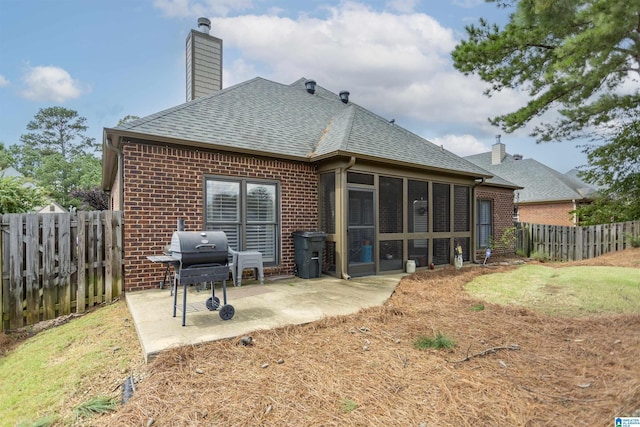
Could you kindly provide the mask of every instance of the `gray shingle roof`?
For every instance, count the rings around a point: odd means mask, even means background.
[[[360,156],[387,162],[392,161],[416,166],[457,172],[478,177],[491,176],[486,170],[422,138],[351,102],[344,104],[336,94],[316,85],[315,95],[307,94],[304,84],[307,79],[301,79],[288,86],[260,78],[256,78],[195,100],[122,125],[114,130],[142,134],[141,138],[152,136],[209,145],[234,151],[262,152],[267,155],[312,160],[339,154]]]
[[[464,157],[468,160],[495,175],[489,182],[500,177],[523,187],[518,193],[520,203],[572,200],[583,200],[593,193],[594,189],[587,184],[576,178],[561,173],[533,159],[522,159],[518,160],[508,153],[500,164],[495,165],[491,164],[492,158],[492,152]]]

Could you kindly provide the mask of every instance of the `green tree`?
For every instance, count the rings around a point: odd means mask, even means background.
[[[480,18],[479,24],[466,27],[468,39],[457,45],[452,54],[455,68],[467,75],[476,74],[491,85],[484,93],[489,96],[506,88],[528,93],[530,100],[516,111],[490,118],[490,122],[508,132],[521,128],[548,112],[557,112],[558,119],[534,125],[531,135],[539,142],[585,138],[593,143],[585,148],[590,164],[582,176],[593,183],[613,183],[624,181],[626,185],[616,185],[604,192],[601,202],[640,199],[638,180],[639,166],[637,125],[640,115],[640,93],[637,82],[640,75],[640,0],[613,1],[609,0],[487,0],[501,7],[514,9],[503,29]],[[618,154],[607,161],[607,152]],[[616,172],[607,172],[612,166]],[[633,209],[625,211],[631,215]]]
[[[6,177],[0,176],[0,214],[17,213],[26,213],[31,211],[38,206],[42,206],[45,202],[45,198],[42,192],[36,187],[28,185],[23,179],[12,177]]]
[[[10,150],[5,148],[4,144],[0,141],[0,170],[2,170],[8,168],[8,167],[13,165],[15,161],[14,157],[11,151]]]
[[[97,146],[95,139],[85,136],[88,129],[85,117],[80,117],[76,111],[60,107],[48,107],[40,110],[27,125],[29,132],[21,136],[21,145],[17,153],[18,169],[26,176],[33,176],[40,186],[48,192],[52,198],[65,207],[69,207],[78,203],[70,194],[74,191],[84,188],[92,188],[100,183],[100,160],[93,154]]]
[[[134,121],[140,118],[139,116],[133,115],[126,115],[126,116],[120,119],[117,125],[119,127],[129,122]]]

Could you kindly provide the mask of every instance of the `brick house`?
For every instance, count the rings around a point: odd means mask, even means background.
[[[563,174],[533,159],[524,159],[518,154],[511,155],[507,153],[505,144],[498,142],[491,147],[493,151],[465,157],[468,160],[493,174],[521,186],[515,193],[515,199],[514,220],[521,222],[565,226],[577,225],[577,218],[572,212],[581,204],[590,203],[596,189],[578,178],[572,171]]]
[[[402,271],[407,260],[414,259],[419,268],[452,263],[454,245],[462,245],[465,262],[477,260],[478,233],[476,197],[492,200],[491,227],[498,233],[505,224],[512,225],[513,190],[518,187],[499,178],[493,181],[490,173],[352,102],[347,91],[336,94],[305,78],[287,85],[257,78],[223,89],[220,77],[218,86],[197,94],[199,50],[216,46],[218,58],[206,68],[221,69],[221,42],[204,31],[192,30],[187,40],[187,102],[115,128],[104,128],[102,188],[110,194],[112,209],[124,211],[125,289],[130,290],[154,287],[161,275],[161,267],[147,261],[146,256],[163,252],[179,219],[184,221],[186,230],[213,229],[225,231],[230,246],[237,250],[259,250],[263,255],[266,276],[292,273],[294,269],[294,246],[292,233],[301,230],[323,230],[326,234],[322,272],[342,278]]]

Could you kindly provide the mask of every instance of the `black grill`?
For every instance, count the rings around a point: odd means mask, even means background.
[[[176,317],[177,301],[177,287],[183,285],[183,296],[182,325],[185,326],[187,285],[211,282],[211,296],[206,303],[206,307],[210,310],[220,309],[220,316],[224,321],[232,318],[234,314],[234,308],[226,302],[226,281],[229,276],[228,253],[228,245],[226,235],[223,231],[175,231],[172,236],[169,251],[177,263],[174,280],[174,305],[173,316]],[[223,286],[224,305],[220,308],[220,300],[215,296],[214,285],[215,281],[222,281]]]
[[[228,265],[228,247],[226,235],[223,231],[175,231],[172,236],[169,251],[173,257],[179,260],[182,268],[189,267],[195,265],[211,264]]]

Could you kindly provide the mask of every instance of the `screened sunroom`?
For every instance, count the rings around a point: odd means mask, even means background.
[[[324,272],[341,277],[353,277],[403,271],[408,260],[413,260],[418,268],[452,263],[455,245],[462,247],[464,261],[469,261],[472,246],[473,202],[473,189],[478,183],[470,177],[405,169],[396,169],[359,164],[355,166],[321,170],[319,182],[319,227],[327,233],[324,261]]]

